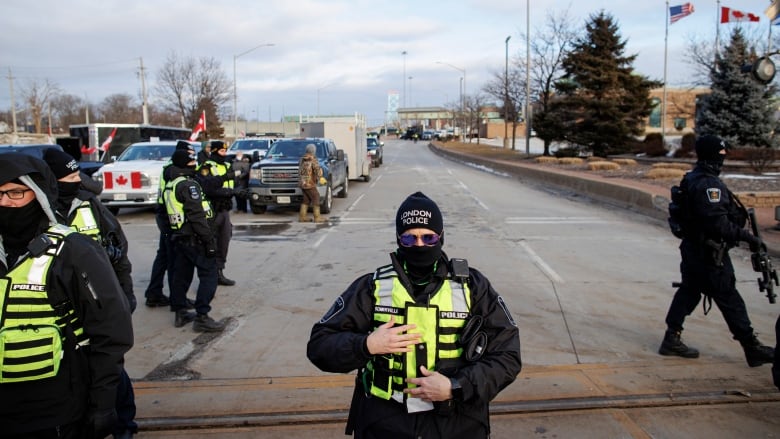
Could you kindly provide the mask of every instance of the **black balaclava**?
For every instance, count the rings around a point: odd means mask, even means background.
[[[194,162],[196,159],[194,155],[191,151],[184,149],[178,149],[174,151],[171,157],[171,161],[173,165],[178,168],[185,169],[194,169],[195,165],[194,163],[190,165],[190,163]]]
[[[71,174],[80,170],[78,162],[70,155],[62,151],[55,149],[49,149],[43,154],[44,161],[48,164],[58,181],[57,186],[58,186],[59,198],[63,205],[69,206],[78,193],[81,186],[81,182],[64,182],[59,180]]]
[[[419,246],[405,247],[400,245],[400,235],[409,229],[422,228],[429,229],[440,235],[443,235],[443,217],[436,203],[419,191],[404,199],[397,212],[396,221],[396,227],[398,247],[397,254],[400,260],[405,264],[405,268],[413,281],[422,279],[430,275],[434,265],[442,255],[443,236],[437,244],[432,246]]]
[[[697,138],[695,144],[695,148],[698,160],[697,163],[716,175],[720,174],[725,158],[725,154],[720,154],[720,151],[728,148],[727,143],[719,137],[714,135],[704,135]]]
[[[228,147],[224,142],[220,141],[211,141],[211,150],[212,152],[208,159],[220,164],[225,164],[225,157],[219,154],[219,151],[222,150],[227,151]]]

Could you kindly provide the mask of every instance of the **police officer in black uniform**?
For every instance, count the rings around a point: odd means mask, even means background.
[[[78,163],[71,155],[53,148],[46,151],[43,158],[49,166],[57,179],[58,197],[56,211],[64,223],[78,232],[90,237],[103,246],[129,304],[131,313],[135,310],[136,304],[131,273],[132,265],[128,257],[128,241],[117,218],[96,198],[95,194],[82,188],[82,178]],[[126,438],[137,432],[138,428],[135,421],[136,407],[132,382],[123,367],[117,392],[117,406],[118,422],[113,432],[114,438]]]
[[[17,338],[17,343],[6,343],[2,355],[13,357],[14,362],[0,357],[0,434],[5,438],[102,438],[112,432],[116,422],[116,393],[125,353],[133,346],[133,334],[129,306],[103,248],[93,240],[57,222],[53,207],[57,201],[57,181],[45,161],[24,154],[7,153],[0,156],[0,278],[4,304],[0,308],[1,336],[7,342]],[[43,348],[55,355],[40,359]],[[38,327],[34,332],[26,328],[31,325]]]
[[[200,165],[197,178],[206,196],[211,202],[214,212],[214,217],[213,221],[217,246],[217,254],[216,259],[218,270],[218,284],[226,286],[235,285],[235,281],[226,277],[224,273],[229,246],[232,235],[232,223],[230,217],[230,213],[233,207],[233,199],[234,195],[243,193],[234,189],[234,183],[237,173],[225,159],[227,151],[227,145],[221,141],[211,141],[212,152],[207,160]]]
[[[520,346],[518,330],[504,301],[481,272],[468,266],[465,260],[448,258],[442,250],[444,236],[443,219],[436,203],[418,191],[410,196],[399,207],[396,218],[397,250],[390,254],[390,263],[356,279],[312,329],[306,353],[311,362],[323,371],[341,373],[358,370],[346,433],[359,438],[418,438],[477,439],[489,437],[490,429],[488,404],[499,392],[515,380],[521,369]]]
[[[200,332],[221,332],[224,328],[224,324],[213,320],[208,314],[211,310],[210,304],[213,299],[217,286],[217,269],[216,260],[217,250],[213,227],[213,211],[200,186],[195,178],[196,156],[187,150],[176,150],[172,156],[172,163],[165,176],[167,183],[163,195],[172,232],[171,240],[174,248],[174,265],[172,287],[170,296],[171,310],[175,312],[174,326],[180,327],[194,320],[193,329]],[[197,315],[187,311],[186,295],[196,269],[200,281],[196,292],[195,309]]]
[[[702,294],[713,301],[720,310],[734,338],[741,343],[749,367],[756,367],[773,361],[774,349],[760,343],[753,330],[744,301],[737,290],[734,270],[728,251],[741,241],[746,242],[753,248],[763,245],[760,240],[746,230],[747,212],[719,177],[727,150],[727,144],[717,136],[705,135],[696,139],[695,148],[698,160],[694,169],[685,175],[679,186],[684,196],[681,216],[683,237],[680,247],[682,261],[680,267],[682,279],[681,285],[676,292],[666,317],[667,329],[658,353],[664,355],[697,358],[699,351],[684,344],[680,338],[685,318],[692,313],[700,301]]]

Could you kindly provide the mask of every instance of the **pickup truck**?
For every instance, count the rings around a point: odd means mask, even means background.
[[[318,187],[321,201],[321,213],[330,213],[334,192],[338,198],[346,198],[348,194],[348,162],[343,150],[339,150],[331,139],[323,138],[296,138],[294,139],[280,139],[273,144],[264,158],[251,166],[248,185],[251,212],[258,214],[266,212],[267,206],[287,206],[300,205],[303,197],[299,184],[298,163],[308,144],[314,144],[316,148],[316,155],[327,183]]]

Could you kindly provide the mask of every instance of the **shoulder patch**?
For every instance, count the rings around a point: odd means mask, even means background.
[[[340,295],[336,300],[331,307],[321,319],[319,322],[321,324],[325,323],[329,320],[335,316],[345,308],[345,304],[343,299]]]
[[[721,190],[718,188],[708,188],[706,191],[708,200],[712,203],[716,203],[720,202],[721,198]]]
[[[188,187],[191,199],[196,200],[200,200],[200,193],[197,186],[193,186]]]

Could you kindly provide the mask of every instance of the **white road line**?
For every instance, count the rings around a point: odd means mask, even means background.
[[[352,211],[363,198],[365,195],[365,193],[363,193],[347,208],[345,213],[344,216],[345,217]]]
[[[379,176],[374,179],[373,178],[373,183],[370,184],[369,188],[373,188],[382,177],[382,175],[379,175]]]
[[[604,224],[612,222],[607,220],[593,217],[507,217],[504,223],[511,224]]]
[[[471,198],[485,210],[488,211],[490,210],[487,205],[486,205],[472,192],[470,190],[462,181],[458,180],[457,180],[459,184],[471,197]]]
[[[565,282],[541,257],[537,255],[529,245],[526,242],[522,241],[519,244],[528,254],[537,266],[555,283],[564,284]]]

